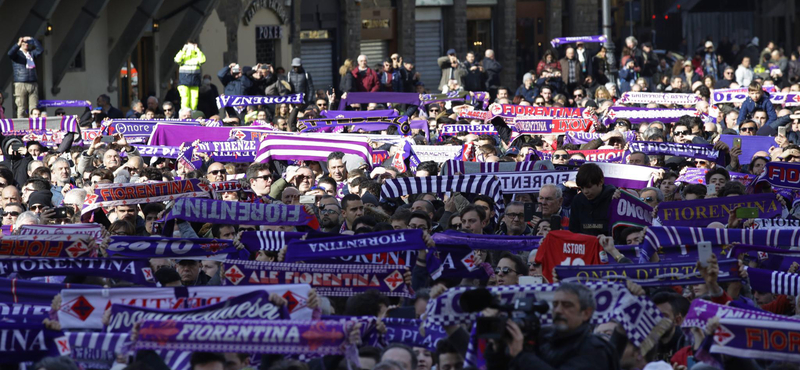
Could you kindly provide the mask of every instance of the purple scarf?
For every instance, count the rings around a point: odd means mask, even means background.
[[[145,320],[141,325],[133,346],[133,350],[165,350],[239,352],[269,354],[300,355],[339,355],[355,351],[355,347],[347,343],[349,329],[356,322],[341,323],[333,321],[304,321],[284,320],[280,321],[246,320],[212,321],[198,322],[179,320],[157,321]]]
[[[787,271],[793,262],[800,262],[800,251],[793,251],[777,248],[754,245],[735,244],[728,251],[728,258],[736,258],[742,253],[746,253],[751,259],[759,263],[759,267],[770,270]]]
[[[255,252],[261,250],[278,252],[291,241],[302,238],[307,233],[297,232],[269,231],[245,231],[240,234],[238,241],[243,244],[248,251]]]
[[[397,265],[325,264],[281,263],[235,260],[226,260],[223,265],[225,270],[222,275],[222,285],[294,284],[310,284],[320,295],[327,296],[348,297],[372,289],[377,289],[387,296],[413,298],[410,287],[405,284],[403,274],[408,269]]]
[[[715,332],[710,349],[711,353],[731,355],[732,356],[773,361],[779,361],[800,362],[800,344],[798,340],[800,336],[800,322],[786,320],[776,321],[765,321],[753,319],[740,319],[721,319],[719,329]]]
[[[110,184],[106,186],[100,186],[95,189],[95,193],[87,196],[82,212],[84,216],[97,208],[139,204],[173,200],[183,198],[209,197],[211,188],[197,179],[177,180],[179,181],[152,182],[132,184]]]
[[[255,162],[266,163],[271,160],[297,160],[326,161],[329,154],[337,151],[362,157],[367,164],[371,163],[372,155],[372,149],[367,139],[359,137],[350,137],[343,135],[309,136],[289,135],[269,134],[264,136],[260,143]]]
[[[228,254],[229,258],[239,256],[240,252],[233,244],[231,240],[175,238],[144,236],[111,236],[106,250],[110,256],[142,259],[151,258],[204,259],[208,257],[217,256]],[[249,251],[244,251],[245,259],[249,256]]]
[[[462,278],[477,279],[485,281],[493,274],[492,266],[486,262],[479,264],[476,263],[476,251],[468,247],[460,245],[437,245],[435,251],[429,251],[426,256],[426,267],[432,279],[449,278]]]
[[[367,131],[377,131],[370,127],[364,128],[365,126],[376,125],[381,130],[390,125],[398,126],[398,131],[402,132],[404,127],[406,128],[405,134],[409,133],[408,116],[397,116],[393,117],[372,115],[367,117],[345,118],[335,118],[309,119],[299,120],[297,124],[297,128],[299,132],[304,132],[315,131],[335,127],[340,127],[353,126],[364,129]]]
[[[567,37],[561,37],[555,38],[550,41],[552,47],[554,48],[562,44],[577,42],[592,43],[603,43],[607,41],[606,35],[596,35],[594,36],[589,36]]]
[[[663,105],[693,105],[703,100],[700,97],[694,94],[670,93],[630,92],[624,92],[616,104],[644,104],[655,103]]]
[[[471,125],[449,124],[447,125],[443,125],[440,134],[443,136],[454,136],[461,132],[469,132],[470,134],[481,135],[487,134],[488,135],[498,135],[498,134],[493,124]]]
[[[167,121],[161,120],[120,119],[115,119],[107,123],[107,135],[123,134],[127,137],[145,137],[149,138],[151,136],[156,125],[160,123],[167,123],[178,124],[187,127],[201,127],[200,124],[195,121],[181,120],[171,120]]]
[[[676,182],[683,182],[693,184],[705,184],[705,175],[708,171],[708,169],[700,168],[694,168],[688,167],[683,174],[680,175]],[[748,186],[756,180],[758,176],[748,174],[733,172],[729,172],[732,181],[736,181],[740,182],[746,186]]]
[[[769,162],[764,170],[766,179],[772,186],[787,188],[795,190],[800,190],[800,165],[792,163],[780,162]]]
[[[693,299],[686,317],[681,325],[682,328],[705,328],[708,322],[712,318],[717,317],[721,319],[741,318],[748,319],[754,319],[766,321],[790,321],[800,323],[800,320],[794,319],[764,311],[754,307],[751,309],[740,308],[717,304],[703,299]]]
[[[97,257],[97,246],[90,246],[89,242],[90,236],[84,236],[62,235],[54,234],[52,235],[16,235],[3,237],[0,241],[0,256],[18,257],[64,257],[73,258],[81,256],[86,257]]]
[[[729,245],[737,243],[751,245],[762,243],[767,246],[780,247],[795,245],[800,245],[800,236],[791,229],[785,230],[722,229],[716,229],[685,227],[653,227],[646,228],[644,240],[640,248],[640,261],[648,261],[653,254],[663,247],[687,245],[695,245],[701,241],[711,242],[713,246]]]
[[[688,226],[707,225],[712,222],[721,222],[726,224],[730,213],[736,206],[759,208],[759,218],[771,218],[781,215],[783,207],[773,194],[753,194],[733,197],[715,198],[690,201],[676,201],[660,203],[658,209],[658,215],[662,224],[666,226]]]
[[[125,344],[129,342],[130,333],[121,333],[87,332],[82,331],[72,332],[64,332],[70,351],[69,356],[80,364],[78,368],[89,369],[102,369],[109,368],[116,362],[117,354],[121,354],[125,352]],[[181,368],[173,366],[164,356],[165,360],[170,369],[180,370]]]
[[[714,146],[710,144],[684,144],[660,142],[637,141],[629,142],[629,149],[628,153],[638,152],[642,152],[648,155],[664,155],[677,156],[698,159],[702,159],[714,162],[721,166],[726,165],[726,155],[720,155],[719,151],[714,149]]]
[[[85,100],[38,100],[38,106],[43,108],[52,107],[87,107],[91,108],[91,103]]]
[[[22,225],[18,230],[18,234],[22,236],[25,235],[72,235],[76,238],[82,235],[87,235],[93,237],[98,244],[103,241],[106,230],[102,225],[91,223],[82,223],[84,224],[60,225]]]
[[[733,141],[736,137],[741,139],[741,144],[742,153],[739,157],[740,164],[745,165],[751,163],[752,159],[756,152],[761,151],[767,151],[770,147],[775,145],[774,137],[764,136],[752,136],[730,135],[720,135],[720,141],[726,143],[731,149],[733,146]]]
[[[78,132],[78,120],[76,116],[56,116],[54,117],[26,118],[8,119],[0,119],[0,132],[5,135],[12,135],[17,130],[44,130],[48,129],[53,130],[59,130],[65,132]]]
[[[8,322],[0,321],[0,333],[2,337],[0,349],[0,363],[5,363],[14,364],[22,362],[34,362],[49,356],[58,356],[61,354],[57,345],[56,340],[64,334],[59,331],[47,330],[42,323],[28,323]]]
[[[317,221],[315,216],[307,213],[304,207],[291,205],[236,202],[231,202],[219,200],[192,198],[177,199],[170,213],[166,216],[166,220],[180,219],[192,222],[220,222],[220,220],[235,220],[238,225],[308,225],[316,228]]]
[[[168,123],[158,123],[153,130],[148,145],[159,146],[179,146],[185,142],[194,142],[196,139],[202,142],[211,141],[227,141],[231,136],[231,132],[237,127],[213,127],[207,126],[199,127]]]
[[[53,296],[57,295],[62,289],[69,288],[98,289],[99,287],[90,285],[76,284],[65,284],[45,283],[26,280],[0,278],[0,303],[7,305],[14,305],[17,304],[50,306],[52,302]],[[24,309],[32,309],[35,308],[31,306],[25,307],[15,307],[11,306],[11,310]]]
[[[380,117],[384,117],[393,118],[399,116],[397,110],[391,109],[385,110],[361,111],[333,110],[324,110],[320,112],[320,116],[327,118],[338,119],[343,118],[347,119],[354,118]]]
[[[139,145],[133,145],[139,152],[141,156],[149,157],[153,156],[163,158],[167,158],[174,159],[178,158],[179,148],[178,146],[161,146]]]
[[[648,123],[652,121],[660,121],[666,123],[678,122],[682,116],[699,116],[698,111],[691,109],[641,108],[639,107],[619,107],[615,106],[609,108],[602,122],[607,126],[619,119],[628,119],[634,125],[638,125],[644,123]]]
[[[623,153],[623,150],[611,149],[598,149],[594,150],[570,150],[567,152],[571,155],[576,154],[582,154],[586,158],[585,162],[621,163],[624,158],[627,154]],[[545,151],[545,152],[534,150],[533,152],[539,160],[546,160],[551,161],[555,151]]]
[[[759,292],[770,292],[774,294],[785,295],[794,297],[800,294],[800,274],[777,271],[751,267],[747,269],[751,287]]]
[[[373,331],[366,340],[366,344],[374,346],[385,347],[385,344],[400,343],[412,347],[419,347],[426,348],[431,351],[436,351],[436,344],[441,340],[447,338],[447,333],[441,326],[426,326],[423,333],[419,331],[423,320],[416,319],[398,318],[388,317],[381,320],[386,328],[386,333],[382,334],[377,331]]]
[[[421,103],[424,105],[441,102],[454,101],[464,101],[470,104],[474,104],[477,102],[482,102],[482,109],[486,109],[489,104],[489,94],[486,92],[453,91],[452,91],[446,94],[422,94]]]
[[[258,148],[258,142],[249,140],[232,140],[234,141],[208,142],[200,142],[196,150],[207,155],[216,161],[221,162],[249,163],[253,162]]]
[[[579,132],[568,132],[564,137],[564,144],[568,144],[579,145],[588,143],[593,140],[601,138],[605,134],[601,133]],[[632,131],[627,131],[623,133],[626,142],[634,141],[636,137],[636,133]]]
[[[619,227],[627,227],[631,226],[643,228],[652,225],[652,214],[653,208],[641,200],[625,191],[621,191],[618,199],[613,199],[609,208],[610,218],[610,222],[614,231]]]
[[[339,110],[345,110],[347,106],[352,104],[379,103],[392,103],[405,104],[419,106],[420,104],[420,94],[414,93],[379,92],[350,92],[345,96],[347,97],[340,100]]]
[[[307,261],[323,261],[330,262],[331,257],[347,257],[355,255],[404,251],[426,249],[426,245],[422,238],[422,230],[400,230],[377,232],[355,235],[345,235],[341,236],[291,241],[288,246],[285,262]],[[356,259],[355,263],[362,263]]]
[[[432,237],[437,246],[446,245],[465,246],[471,249],[483,250],[516,251],[530,251],[539,247],[543,237],[539,236],[520,236],[498,235],[480,235],[470,234],[452,230],[446,230],[446,231],[434,234]]]
[[[591,119],[596,120],[597,117],[592,113],[584,108],[558,107],[530,106],[507,104],[499,104],[495,103],[489,106],[489,111],[496,116],[507,118],[526,118],[559,119]]]
[[[632,281],[644,287],[687,285],[702,284],[704,280],[696,269],[696,261],[689,262],[665,263],[631,264],[597,265],[589,266],[556,266],[556,272],[560,281],[585,283],[589,281],[599,279],[622,283],[627,280]],[[719,282],[740,281],[738,274],[738,259],[721,259],[719,263]]]
[[[170,308],[164,309],[141,307],[137,305],[111,304],[111,319],[103,331],[112,332],[130,332],[136,322],[144,320],[156,320],[160,321],[177,320],[189,322],[220,321],[227,321],[243,319],[276,320],[284,320],[289,319],[289,313],[286,306],[276,306],[270,302],[269,295],[266,291],[252,291],[221,302],[196,308],[182,309],[174,309]]]
[[[128,281],[138,285],[155,286],[153,274],[147,260],[133,260],[98,258],[38,258],[34,259],[0,259],[0,276],[6,277],[14,273],[24,277],[41,276],[76,275],[97,276]]]
[[[216,98],[217,107],[221,109],[225,107],[243,107],[251,105],[258,105],[289,104],[303,104],[304,100],[304,93],[298,93],[282,96],[249,96],[227,95],[221,95]]]

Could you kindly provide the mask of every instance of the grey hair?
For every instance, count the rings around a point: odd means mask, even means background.
[[[76,188],[69,191],[64,197],[64,203],[67,204],[83,205],[85,201],[87,194],[86,189]]]
[[[574,283],[561,283],[555,292],[565,292],[573,294],[578,297],[579,304],[582,311],[586,309],[591,308],[594,312],[596,309],[596,303],[593,292],[588,288],[582,284]]]
[[[53,169],[57,163],[62,162],[68,163],[67,164],[68,168],[69,166],[69,161],[61,157],[57,157],[55,161],[51,164],[50,169],[53,170]]]
[[[646,191],[650,190],[655,191],[658,202],[660,203],[664,201],[664,197],[663,193],[659,188],[655,187],[647,187],[640,190],[639,194],[641,194]]]
[[[14,226],[14,230],[18,230],[22,226],[24,221],[34,221],[35,224],[40,224],[40,219],[39,215],[31,211],[27,211],[22,213],[18,216],[18,217],[16,222]]]
[[[636,46],[638,45],[638,40],[633,36],[627,36],[625,40],[626,43],[630,41],[631,42]]]
[[[75,362],[70,358],[66,356],[60,356],[58,357],[46,357],[40,360],[34,367],[35,369],[60,370],[79,370],[79,369]]]
[[[649,140],[652,136],[657,136],[662,138],[663,139],[665,138],[664,131],[656,127],[648,127],[646,131],[645,129],[644,136],[643,134],[645,140]]]
[[[563,197],[563,193],[561,189],[557,186],[553,184],[546,184],[541,187],[540,191],[541,193],[541,189],[548,188],[553,188],[555,192],[556,199],[559,199]]]
[[[192,109],[187,107],[186,107],[179,109],[179,114],[183,114],[183,113],[188,111],[190,114],[192,111]]]
[[[412,348],[406,345],[399,343],[392,343],[383,349],[381,353],[381,359],[383,358],[384,354],[388,351],[392,349],[397,348],[407,351],[409,354],[411,361],[410,365],[411,365],[410,369],[417,369],[418,360],[416,355]],[[401,369],[404,369],[403,365],[398,363]],[[378,369],[377,365],[373,370]]]

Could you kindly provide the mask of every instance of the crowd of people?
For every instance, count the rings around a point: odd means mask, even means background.
[[[26,228],[45,234],[83,235],[68,226],[83,225],[104,230],[88,247],[110,261],[142,259],[159,288],[201,293],[186,289],[221,286],[233,292],[242,286],[228,271],[240,259],[265,263],[301,269],[322,265],[372,263],[400,266],[402,278],[368,285],[377,288],[343,295],[307,291],[304,296],[269,294],[270,303],[297,313],[298,305],[314,311],[313,320],[354,323],[341,332],[303,331],[294,339],[340,342],[342,352],[266,352],[229,327],[209,338],[229,338],[242,350],[188,350],[174,356],[135,344],[157,334],[161,345],[187,337],[191,329],[132,327],[126,345],[111,358],[86,362],[80,350],[32,361],[8,351],[35,352],[34,345],[14,347],[9,325],[38,325],[71,338],[97,330],[63,325],[64,317],[85,303],[57,295],[45,316],[8,314],[18,305],[34,303],[0,289],[5,319],[0,317],[2,365],[31,361],[36,370],[74,370],[84,368],[205,370],[280,369],[448,370],[467,369],[799,369],[800,311],[797,242],[768,227],[771,221],[790,233],[800,230],[799,180],[791,174],[800,158],[800,109],[770,99],[800,91],[800,65],[795,51],[789,60],[773,42],[760,52],[757,38],[743,48],[706,41],[693,56],[656,55],[652,44],[629,37],[621,54],[618,77],[611,74],[605,47],[591,53],[584,42],[548,50],[535,70],[526,72],[517,90],[500,84],[501,66],[490,49],[479,63],[472,51],[461,57],[452,49],[437,61],[442,71],[439,86],[424,86],[412,60],[395,53],[372,68],[365,54],[343,63],[339,89],[315,89],[312,76],[295,57],[289,71],[266,63],[248,67],[232,62],[215,75],[225,88],[221,95],[201,68],[206,58],[191,40],[176,56],[180,76],[174,90],[162,101],[152,96],[123,113],[103,94],[86,107],[74,132],[64,132],[58,143],[32,139],[36,133],[3,132],[0,201],[4,239],[0,254],[55,259],[66,255],[29,256],[12,246],[36,241]],[[197,124],[185,128],[186,135],[228,127],[232,133],[247,127],[278,134],[287,146],[300,137],[363,140],[372,157],[359,155],[346,143],[315,160],[306,159],[315,148],[296,149],[280,159],[246,160],[199,150],[203,141],[185,140],[180,151],[194,148],[194,154],[175,158],[146,154],[130,135],[107,131],[115,120]],[[34,64],[42,48],[34,38],[21,38],[12,51],[17,117],[47,118],[46,108],[38,107]],[[67,284],[107,292],[139,285],[113,275],[87,276],[81,273],[14,272],[3,266],[3,285],[27,280],[59,288]],[[742,318],[767,318],[787,331],[768,345],[766,326],[748,330],[747,345],[763,345],[760,351],[741,350],[723,314],[707,319],[697,312],[705,303],[730,307]],[[305,222],[280,222],[256,211],[190,218],[192,195],[200,191],[227,206],[246,203],[309,216]],[[608,307],[612,299],[598,292],[609,287],[566,276],[569,268],[609,268],[591,280],[612,281],[616,293],[655,311],[643,341],[631,328],[643,325],[632,310]],[[456,303],[455,290],[483,288],[493,294],[477,318],[454,324],[432,325],[438,312]],[[228,243],[241,253],[222,262],[210,246],[189,258],[149,254],[148,240],[174,240],[183,240],[199,249],[201,239]],[[273,97],[302,94],[302,104],[218,105],[220,95]],[[689,273],[649,279],[618,272],[628,268],[687,268]],[[336,243],[342,254],[309,254],[298,260],[286,257],[315,241]],[[400,95],[380,95],[366,103],[349,103],[348,96],[376,92],[411,94],[420,103],[390,101]],[[162,182],[191,187],[158,197],[136,187]],[[765,284],[750,277],[763,269],[786,275],[787,286]],[[554,176],[538,185],[500,183],[503,176]],[[105,329],[116,319],[121,301],[107,300],[108,306],[99,308]],[[535,314],[519,302],[524,298],[548,301],[547,314]],[[526,322],[511,318],[490,329],[482,319],[507,317],[509,312],[527,312]],[[251,248],[248,235],[273,240],[270,248]],[[409,129],[387,122],[386,117],[425,122]],[[317,135],[299,131],[317,122],[334,123]],[[170,308],[181,315],[211,303],[199,302]],[[548,123],[547,133],[526,128],[525,118]],[[413,320],[411,335],[401,337],[397,319]],[[627,203],[640,222],[619,222]],[[514,292],[518,304],[509,310],[502,292]],[[379,289],[389,283],[405,285],[406,296],[393,295],[395,287]],[[751,253],[728,254],[738,244],[749,244]],[[556,130],[561,120],[579,124],[579,128]],[[392,235],[391,241],[368,245],[369,239]],[[386,257],[412,247],[407,259]],[[379,129],[358,127],[371,121],[386,125]],[[325,285],[319,279],[302,280],[313,288]],[[431,159],[422,154],[451,147]],[[710,242],[710,255],[697,245]],[[680,97],[683,104],[670,103],[669,96]],[[742,98],[716,98],[722,92]],[[508,115],[505,111],[542,113]],[[367,326],[381,339],[374,342]],[[494,329],[496,337],[479,334]],[[529,322],[542,320],[541,330]]]

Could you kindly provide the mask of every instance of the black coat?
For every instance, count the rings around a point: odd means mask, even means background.
[[[609,210],[613,194],[617,190],[614,186],[608,185],[604,185],[601,194],[592,200],[587,199],[583,193],[577,195],[572,202],[570,212],[570,218],[569,231],[576,233],[580,233],[590,235],[610,235],[610,223]]]
[[[548,370],[552,369],[569,370],[614,370],[619,369],[619,357],[614,346],[607,341],[593,334],[589,323],[585,323],[573,331],[565,333],[558,333],[549,328],[543,328],[539,337],[536,353],[522,352],[510,361],[509,370]]]

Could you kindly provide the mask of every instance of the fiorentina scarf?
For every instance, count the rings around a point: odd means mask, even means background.
[[[102,225],[94,223],[80,223],[82,224],[58,225],[22,225],[18,230],[18,235],[72,235],[75,237],[82,235],[87,235],[93,237],[98,244],[103,241],[106,230]]]
[[[405,104],[417,106],[421,105],[420,98],[420,94],[416,93],[388,92],[350,92],[340,99],[339,110],[345,110],[347,106],[353,104],[378,103],[392,103]]]
[[[653,226],[646,229],[644,240],[640,248],[640,259],[647,262],[649,258],[664,246],[695,245],[699,242],[704,241],[712,242],[712,246],[728,245],[737,243],[751,245],[759,244],[786,249],[790,246],[800,245],[800,236],[795,229],[781,230],[726,229],[715,229],[684,227],[657,227]]]
[[[103,328],[102,319],[105,309],[114,304],[123,304],[148,308],[161,308],[172,309],[195,308],[226,301],[234,297],[255,291],[263,291],[267,294],[275,293],[286,299],[292,319],[306,320],[311,318],[313,312],[306,305],[310,285],[295,285],[230,286],[197,286],[146,288],[113,288],[103,289],[96,287],[89,289],[65,289],[61,290],[62,302],[58,312],[58,320],[64,329],[99,330]],[[53,299],[50,295],[47,305]]]
[[[773,229],[796,228],[800,228],[800,220],[796,219],[753,219],[754,223],[754,228],[759,229]]]
[[[269,299],[269,293],[262,291],[252,291],[221,302],[201,307],[185,309],[171,309],[147,308],[136,305],[111,304],[111,317],[109,323],[103,331],[128,333],[136,323],[145,320],[155,320],[159,321],[176,320],[191,322],[218,321],[225,321],[241,319],[280,320],[289,319],[289,313],[286,306],[275,306]]]
[[[683,182],[693,184],[705,184],[705,175],[709,169],[686,167],[676,181],[677,182]],[[728,172],[732,181],[737,181],[747,186],[751,185],[758,177],[754,175],[734,172]]]
[[[241,260],[225,260],[223,266],[222,285],[294,284],[308,284],[323,296],[349,297],[371,289],[377,289],[387,296],[413,298],[410,287],[405,284],[403,274],[408,268],[399,265],[328,264],[278,263]]]
[[[426,249],[421,230],[412,229],[408,230],[398,230],[377,232],[355,235],[346,235],[331,237],[289,241],[285,261],[287,262],[328,260],[333,257],[344,257],[363,254],[393,252]]]
[[[155,156],[155,157],[175,159],[178,158],[179,150],[180,150],[178,146],[157,146],[143,145],[135,144],[134,147],[139,151],[140,155],[146,157],[150,157]]]
[[[447,230],[443,232],[433,234],[432,238],[438,247],[444,245],[465,246],[471,249],[484,250],[512,251],[513,252],[530,251],[538,248],[543,238],[540,236],[520,236],[498,235],[477,235],[451,230]]]
[[[88,257],[97,257],[97,246],[90,243],[91,237],[86,235],[75,236],[73,235],[62,235],[54,234],[52,235],[20,235],[4,236],[0,241],[0,256],[17,257],[67,257],[72,258],[81,256]]]
[[[458,119],[476,120],[485,121],[492,119],[492,115],[491,112],[483,110],[470,110],[464,109],[466,110],[461,110],[458,114]]]
[[[605,133],[579,132],[569,132],[564,138],[564,144],[570,144],[579,145],[588,143],[593,140],[601,138]],[[636,133],[633,131],[625,131],[623,135],[626,142],[630,142],[636,140]]]
[[[626,154],[620,149],[598,149],[594,150],[569,150],[568,155],[581,154],[585,157],[585,162],[595,162],[618,163],[622,161]],[[534,150],[534,152],[540,160],[552,160],[552,156],[556,151],[542,151]]]
[[[662,224],[666,226],[686,226],[707,225],[712,222],[721,222],[726,225],[730,213],[737,207],[747,207],[758,208],[759,218],[771,218],[781,215],[783,207],[774,194],[754,194],[731,197],[715,198],[690,201],[676,201],[659,203],[658,215]]]
[[[464,125],[460,124],[449,124],[441,126],[441,136],[454,136],[461,132],[467,132],[471,134],[480,135],[498,135],[498,134],[493,124]]]
[[[106,250],[110,256],[142,259],[153,258],[169,258],[190,259],[229,255],[234,256],[239,255],[239,251],[230,240],[207,239],[201,238],[176,238],[145,236],[111,236]],[[249,257],[249,252],[245,251],[246,257]]]
[[[130,184],[117,184],[99,185],[95,190],[95,194],[88,195],[82,210],[82,215],[90,214],[94,210],[101,207],[110,207],[122,205],[130,205],[146,203],[160,202],[185,198],[210,197],[210,187],[197,179],[189,179],[174,181],[164,181]]]
[[[0,321],[0,363],[16,364],[22,362],[34,362],[49,356],[57,356],[61,355],[55,341],[64,334],[59,331],[47,330],[42,323],[25,323]]]
[[[106,135],[122,134],[128,137],[143,137],[148,138],[152,135],[153,131],[157,124],[167,122],[182,125],[187,127],[200,127],[201,125],[197,121],[189,120],[154,120],[132,119],[114,119],[103,123],[104,126],[102,130]]]
[[[117,354],[125,354],[125,346],[129,341],[130,333],[121,333],[87,332],[81,331],[73,332],[67,331],[64,332],[67,342],[66,347],[69,357],[78,362],[84,364],[83,368],[109,368],[116,362]],[[178,368],[171,366],[170,362],[164,356],[165,362],[172,369],[178,370]],[[63,340],[58,340],[59,345],[62,345]],[[67,355],[67,353],[62,353],[62,355]]]
[[[690,262],[600,265],[586,266],[556,266],[556,273],[560,282],[574,282],[585,283],[595,280],[606,280],[612,282],[624,283],[626,280],[634,282],[644,287],[650,287],[703,284],[704,280],[696,269],[696,261]],[[719,263],[719,282],[740,281],[738,274],[738,259],[721,259]]]
[[[362,157],[366,163],[371,164],[372,154],[372,149],[367,139],[361,137],[342,135],[308,136],[272,134],[262,136],[255,162],[266,163],[272,160],[295,160],[326,161],[329,154],[337,151]]]
[[[616,231],[617,227],[639,227],[643,228],[652,225],[652,214],[653,208],[641,200],[625,191],[620,191],[620,197],[612,200],[609,209],[609,216],[612,229]]]
[[[759,263],[759,268],[781,271],[786,271],[791,267],[792,263],[796,262],[800,263],[800,250],[788,250],[777,248],[753,245],[735,244],[728,250],[728,258],[738,258],[743,253]]]
[[[429,250],[426,256],[426,264],[427,270],[432,279],[448,278],[457,278],[478,279],[485,282],[493,273],[492,266],[486,262],[479,264],[476,263],[477,255],[477,251],[461,245],[437,245],[435,250]]]
[[[384,117],[393,118],[399,115],[396,109],[387,109],[385,110],[361,111],[333,110],[323,110],[319,113],[321,117],[338,119],[341,118],[356,118],[379,117]]]
[[[750,309],[739,308],[734,306],[717,304],[703,299],[693,299],[686,317],[680,326],[684,329],[691,328],[705,328],[709,320],[715,317],[722,319],[750,319],[764,321],[787,321],[800,323],[800,320],[781,315],[774,314],[754,307]]]
[[[58,294],[62,289],[71,287],[87,289],[99,287],[90,285],[76,284],[46,283],[27,280],[0,278],[0,304],[4,318],[7,314],[31,314],[36,315],[48,313],[54,296]]]
[[[496,173],[488,172],[487,176],[493,175],[500,184],[500,189],[503,194],[524,194],[538,192],[542,186],[550,184],[558,185],[568,181],[574,181],[578,171],[565,171],[553,170],[551,171],[504,172],[500,172]],[[505,163],[488,163],[490,165]]]
[[[625,92],[616,103],[621,104],[645,104],[654,103],[662,105],[694,105],[702,100],[700,97],[694,94],[668,93],[631,92]]]
[[[387,317],[380,320],[385,326],[386,332],[382,334],[376,330],[371,332],[365,344],[381,347],[386,347],[382,344],[400,343],[412,347],[420,347],[425,348],[431,351],[436,351],[436,345],[439,341],[448,337],[446,331],[440,326],[427,326],[421,331],[421,327],[424,321],[417,319]]]
[[[78,132],[78,120],[77,116],[62,116],[31,118],[0,119],[0,131],[4,135],[13,135],[14,131],[19,130],[59,130],[65,132]]]
[[[461,150],[459,146],[426,145],[413,145],[412,147],[420,162],[431,161],[438,163],[442,163],[454,159]]]
[[[308,225],[313,228],[318,229],[318,222],[315,216],[307,213],[303,206],[276,204],[233,202],[209,199],[189,198],[176,199],[174,206],[164,220],[180,219],[192,222],[203,222],[220,223],[232,220],[241,225]]]
[[[530,117],[557,119],[585,119],[596,120],[597,118],[591,111],[584,108],[558,107],[530,106],[507,104],[502,104],[494,103],[489,106],[489,111],[495,116],[499,116],[505,118]]]
[[[519,162],[493,162],[487,163],[471,162],[467,162],[456,159],[452,159],[444,162],[440,173],[445,176],[456,176],[456,174],[486,174],[500,172],[522,172],[533,171],[536,167],[536,163],[531,161]]]
[[[371,116],[367,117],[341,118],[306,119],[297,121],[297,128],[299,132],[317,131],[318,130],[336,127],[356,126],[357,129],[359,125],[368,124],[366,125],[377,124],[381,125],[379,129],[384,129],[390,125],[398,126],[398,132],[404,135],[409,134],[411,129],[408,116],[397,116],[393,117],[383,116]],[[368,131],[377,131],[375,130],[365,129]]]
[[[765,178],[772,186],[786,188],[796,190],[800,190],[800,165],[792,163],[782,162],[769,162],[764,170],[765,174]]]
[[[101,258],[39,258],[35,259],[0,259],[0,276],[6,277],[11,274],[16,273],[23,277],[73,275],[84,276],[97,276],[128,281],[138,285],[155,286],[155,282],[151,268],[146,260],[115,259]]]
[[[482,104],[482,109],[486,109],[489,103],[489,99],[490,97],[488,92],[455,91],[452,91],[445,94],[421,94],[421,104],[426,105],[439,102],[458,101],[464,101],[473,105],[479,102]]]
[[[725,89],[716,89],[712,90],[711,98],[709,103],[712,105],[716,105],[722,103],[740,103],[745,101],[748,97],[748,87],[744,87],[735,89],[731,88]],[[770,94],[770,98],[776,91],[775,86],[763,86],[762,90]],[[774,104],[780,104],[779,102]]]
[[[733,103],[739,103],[744,102],[748,96],[747,88],[743,89],[728,89],[721,91],[715,90],[712,94],[710,104]],[[779,92],[775,92],[773,93],[765,94],[772,104],[780,105],[793,106],[800,104],[800,93],[792,92],[783,93]],[[742,92],[726,92],[729,91],[745,90]]]
[[[781,361],[800,362],[800,322],[785,320],[777,321],[766,321],[751,319],[737,319],[721,319],[719,327],[713,336],[713,343],[710,348],[710,352],[740,357],[759,359],[773,361]]]
[[[589,36],[567,37],[561,37],[555,38],[550,41],[552,47],[554,48],[561,44],[582,42],[585,43],[604,43],[607,39],[605,35],[597,35],[593,36]]]
[[[770,292],[774,294],[780,294],[794,297],[800,295],[800,274],[748,267],[747,269],[751,287],[759,292]]]
[[[613,319],[622,324],[631,343],[640,347],[647,341],[651,347],[658,338],[650,337],[655,327],[665,320],[656,306],[645,296],[633,296],[624,285],[605,282],[590,282],[584,285],[593,291],[595,299],[599,302],[590,323],[594,325],[608,322]],[[447,290],[440,296],[428,302],[425,315],[426,326],[438,325],[443,327],[472,322],[479,316],[477,312],[470,313],[462,310],[460,300],[462,293],[473,288],[465,287],[458,287]],[[498,299],[500,304],[511,304],[521,296],[532,296],[539,301],[545,301],[551,304],[559,284],[540,284],[536,285],[491,287],[487,289]],[[542,325],[553,324],[552,308],[549,312],[540,316]]]
[[[642,152],[648,155],[666,155],[684,157],[698,159],[702,159],[714,162],[721,166],[726,165],[726,155],[720,155],[719,151],[714,149],[713,145],[709,144],[685,144],[661,142],[638,141],[628,142],[629,146],[628,153],[638,152]]]
[[[163,321],[145,320],[141,325],[134,342],[133,350],[166,350],[203,351],[295,355],[340,355],[355,351],[355,347],[347,343],[349,330],[356,321],[342,323],[334,321],[254,320],[207,321],[199,322],[180,320],[171,320]]]
[[[239,108],[251,105],[257,105],[290,104],[303,104],[304,100],[304,93],[299,93],[282,96],[250,96],[228,95],[221,95],[216,98],[217,107],[221,109],[225,107],[239,107]]]
[[[497,221],[504,210],[503,193],[501,189],[501,183],[494,176],[488,175],[463,175],[459,176],[439,176],[417,177],[409,177],[393,179],[387,179],[384,183],[381,189],[381,198],[385,199],[396,198],[411,194],[432,193],[457,192],[479,194],[483,194],[493,198],[495,202],[495,220]]]
[[[678,122],[682,116],[699,116],[699,111],[692,109],[676,109],[632,107],[619,107],[615,106],[609,108],[601,122],[607,126],[619,119],[627,119],[634,125],[638,125],[644,123],[648,123],[652,121],[660,121],[666,123]]]
[[[255,252],[261,250],[278,252],[291,241],[296,239],[300,239],[307,233],[297,232],[269,231],[244,231],[238,237],[238,241],[245,246],[246,249],[251,252]]]
[[[38,100],[38,106],[46,108],[51,107],[86,107],[91,108],[91,102],[84,100]]]

